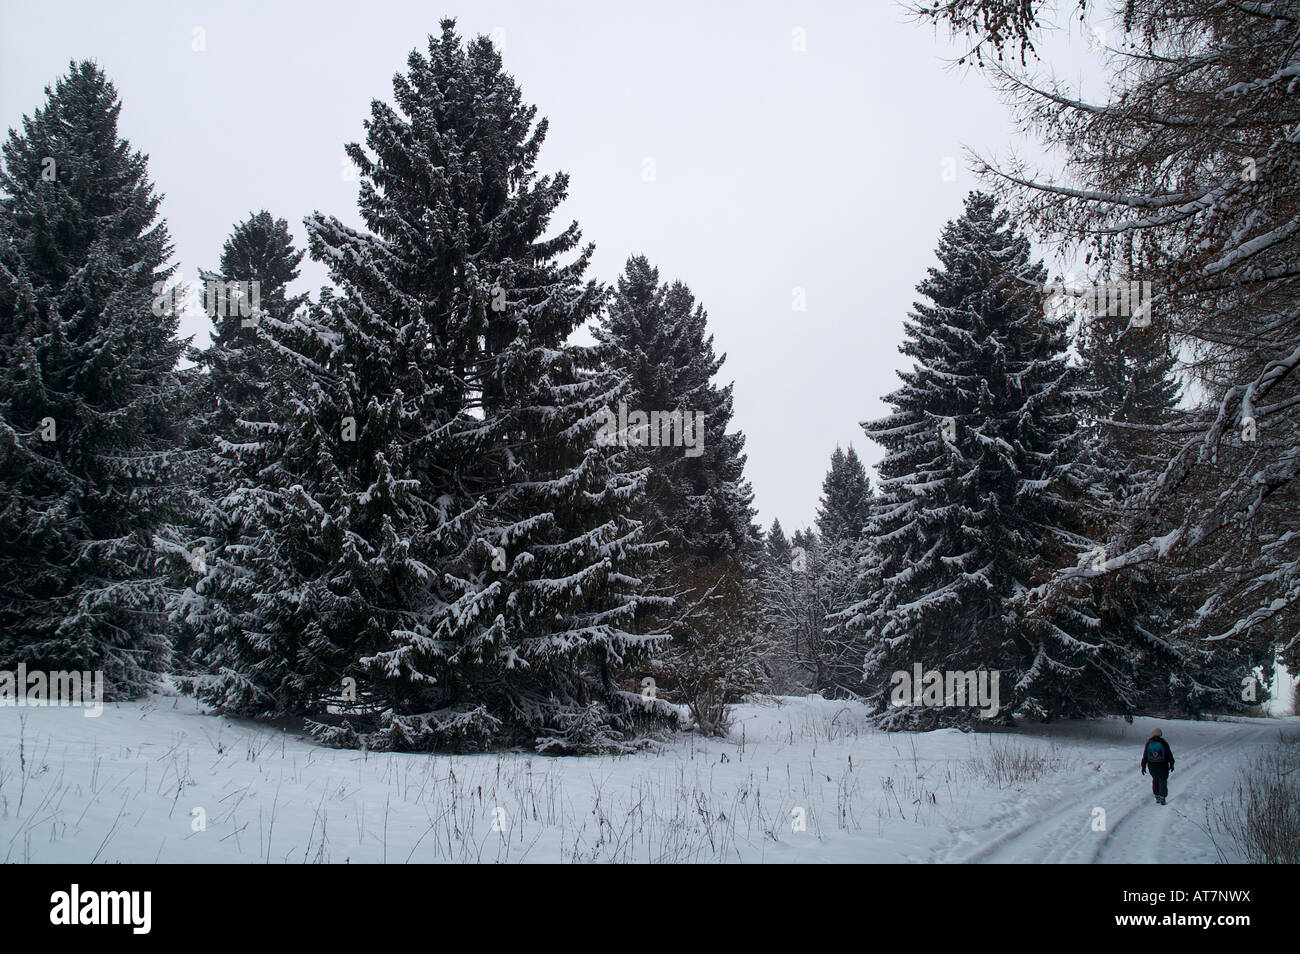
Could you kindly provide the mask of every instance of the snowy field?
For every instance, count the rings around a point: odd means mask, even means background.
[[[142,702],[107,706],[99,719],[75,709],[0,709],[0,859],[6,862],[715,862],[1214,862],[1217,853],[1205,830],[1207,806],[1229,794],[1247,757],[1285,733],[1300,734],[1300,718],[1194,722],[1093,720],[981,736],[948,731],[887,735],[864,727],[862,708],[815,698],[765,698],[739,708],[731,739],[711,741],[685,733],[647,753],[614,758],[560,758],[514,753],[454,757],[327,750],[291,732],[205,714],[189,697],[155,696]],[[1152,804],[1149,780],[1138,773],[1142,742],[1160,724],[1177,758],[1167,807]],[[1036,780],[991,777],[997,754],[1035,765]]]

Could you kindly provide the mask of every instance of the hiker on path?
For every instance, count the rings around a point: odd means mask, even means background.
[[[1141,765],[1142,774],[1146,774],[1149,768],[1152,779],[1152,788],[1157,804],[1165,805],[1168,792],[1167,780],[1174,767],[1174,759],[1171,748],[1163,738],[1161,729],[1156,728],[1145,744]]]

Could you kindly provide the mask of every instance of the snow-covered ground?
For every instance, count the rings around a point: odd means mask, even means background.
[[[1300,733],[1300,718],[1210,721],[1096,720],[978,735],[950,731],[889,735],[865,728],[862,707],[814,698],[765,698],[739,708],[731,739],[710,741],[687,733],[638,756],[563,759],[516,752],[453,757],[328,750],[290,732],[207,714],[189,698],[156,696],[142,702],[107,706],[98,719],[76,709],[0,708],[0,862],[553,862],[558,861],[937,862],[1213,862],[1217,852],[1204,829],[1207,806],[1229,794],[1247,757],[1285,732]],[[1160,724],[1177,757],[1167,807],[1153,805],[1148,779],[1138,773],[1142,742]],[[987,776],[996,750],[1005,756],[1037,757],[1045,772],[1035,781],[1000,782]]]

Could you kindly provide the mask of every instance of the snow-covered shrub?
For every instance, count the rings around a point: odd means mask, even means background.
[[[545,730],[536,740],[536,751],[547,754],[576,754],[619,753],[633,750],[639,746],[615,726],[608,709],[599,703],[591,702],[584,705],[571,705],[557,711],[554,717],[557,726]]]
[[[483,705],[468,709],[458,710],[447,709],[411,715],[396,714],[390,711],[378,715],[375,730],[362,733],[352,724],[308,721],[308,730],[321,744],[342,748],[361,748],[363,743],[369,749],[383,751],[438,751],[461,752],[483,751],[491,746],[502,724]]]

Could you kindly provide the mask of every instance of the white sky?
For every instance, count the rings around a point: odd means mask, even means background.
[[[948,67],[959,51],[891,0],[731,3],[666,0],[653,4],[617,0],[481,2],[104,3],[100,0],[0,1],[0,124],[9,129],[44,101],[43,91],[74,59],[95,59],[122,96],[121,133],[148,156],[184,278],[214,265],[233,224],[262,207],[289,221],[298,247],[306,247],[302,217],[317,209],[358,225],[355,182],[343,180],[344,142],[362,141],[371,99],[391,99],[391,79],[444,15],[456,16],[462,36],[499,31],[506,66],[551,126],[539,169],[571,173],[571,191],[556,224],[576,219],[597,248],[591,277],[612,284],[630,254],[645,253],[667,279],[685,280],[708,311],[716,349],[727,354],[722,380],[735,380],[735,425],[747,433],[748,473],[764,527],[779,516],[787,531],[811,523],[832,448],[853,443],[869,464],[881,456],[858,426],[885,411],[880,397],[895,388],[903,321],[945,221],[960,213],[962,198],[977,183],[963,165],[963,145],[994,156],[1029,146],[1012,137],[1008,115],[980,73]],[[1098,60],[1073,24],[1044,48],[1046,60],[1092,74]],[[299,290],[316,290],[325,280],[324,268],[307,260]],[[188,318],[183,331],[206,341],[207,318]],[[944,158],[956,159],[956,181],[942,181]],[[807,311],[792,310],[795,288],[804,289]],[[194,28],[205,30],[206,52],[194,51]],[[805,30],[806,53],[793,50],[794,30]],[[642,178],[647,158],[654,161],[655,181]]]

